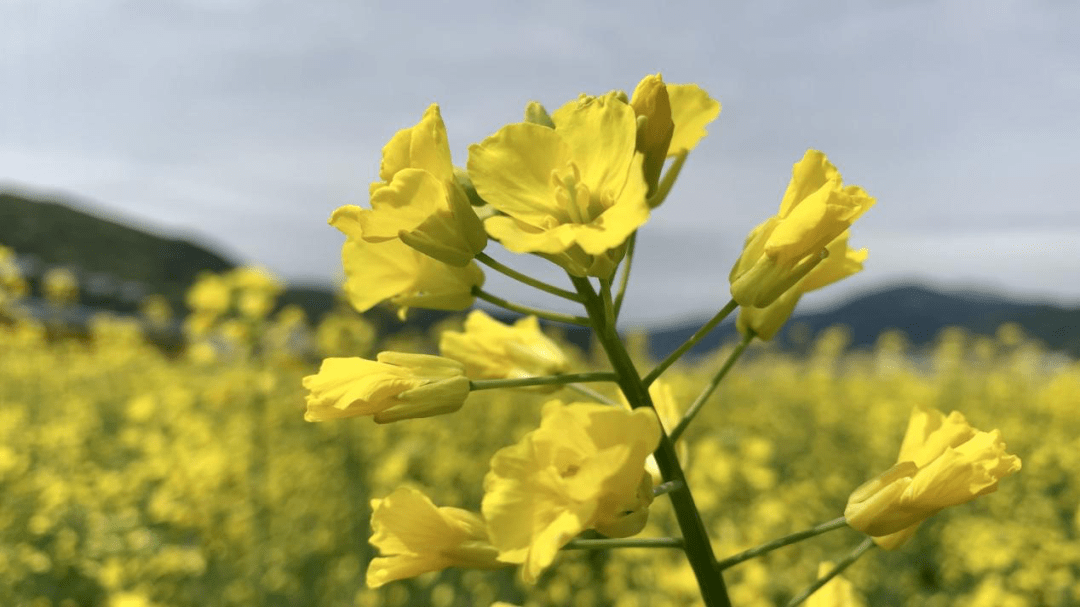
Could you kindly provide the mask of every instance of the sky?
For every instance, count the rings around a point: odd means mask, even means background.
[[[520,119],[526,102],[536,99],[552,109],[584,92],[631,91],[642,75],[660,72],[669,83],[696,82],[723,104],[723,111],[689,159],[671,196],[642,229],[624,313],[630,323],[657,326],[713,313],[729,299],[727,277],[747,232],[776,211],[794,164],[808,148],[824,150],[849,184],[861,185],[879,201],[852,230],[851,244],[871,251],[862,273],[803,299],[807,311],[827,306],[859,292],[913,280],[946,289],[974,289],[1073,306],[1080,305],[1080,207],[1076,189],[1080,143],[1080,3],[1058,0],[660,2],[376,2],[364,0],[3,0],[0,4],[0,187],[68,197],[96,212],[162,233],[186,235],[242,261],[264,266],[295,283],[339,281],[341,236],[325,222],[340,204],[367,204],[368,183],[376,179],[381,148],[396,131],[416,123],[429,103],[440,103],[456,165],[464,166],[469,145]],[[488,290],[528,304],[569,312],[552,297],[530,291],[488,271]],[[488,252],[517,268],[566,282],[537,259],[498,254],[495,243]]]

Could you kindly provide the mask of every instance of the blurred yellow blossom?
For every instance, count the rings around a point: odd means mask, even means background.
[[[490,470],[485,478],[482,508],[491,540],[503,561],[522,564],[522,578],[531,584],[554,559],[559,549],[582,531],[592,528],[621,537],[636,534],[645,525],[648,505],[652,502],[651,478],[644,469],[645,458],[655,449],[660,437],[659,423],[653,410],[640,409],[632,411],[601,405],[581,403],[564,404],[554,399],[544,405],[540,427],[526,435],[517,444],[501,449],[492,457]]]
[[[782,200],[779,213],[758,226],[748,235],[742,254],[733,267],[730,276],[732,297],[742,306],[766,307],[798,282],[825,259],[827,247],[847,230],[853,222],[876,202],[859,186],[844,186],[839,172],[820,151],[808,150],[802,159],[794,165],[792,178]]]
[[[567,372],[570,362],[559,346],[542,332],[535,316],[521,318],[511,326],[499,322],[480,310],[473,310],[468,316],[464,325],[464,332],[446,331],[440,336],[439,349],[443,356],[462,362],[465,366],[466,374],[472,379],[506,379],[545,376]],[[562,386],[538,386],[537,389],[552,391],[557,390]]]
[[[437,104],[432,104],[426,111],[418,124],[398,132],[383,149],[380,177],[383,181],[372,183],[370,190],[371,211],[352,205],[343,206],[335,212],[335,216],[347,215],[353,220],[346,225],[358,228],[346,234],[374,243],[397,239],[423,253],[450,265],[463,267],[486,246],[487,237],[482,224],[473,210],[466,192],[456,180],[445,127]]]
[[[43,279],[43,293],[46,299],[55,304],[66,305],[74,303],[78,300],[79,292],[79,285],[77,277],[71,270],[64,268],[52,268],[45,273]]]
[[[636,120],[633,108],[614,92],[598,97],[584,96],[563,106],[551,116],[555,128],[529,123],[510,124],[469,149],[468,172],[479,195],[502,214],[485,220],[487,232],[514,253],[538,253],[577,276],[609,277],[623,254],[622,245],[633,232],[649,218],[641,155],[636,153]]]
[[[268,271],[262,268],[254,267],[240,267],[228,273],[225,278],[236,294],[236,304],[239,312],[245,317],[257,319],[263,319],[270,313],[283,289],[282,283]]]
[[[373,511],[371,520],[372,536],[370,541],[383,555],[370,561],[366,581],[369,588],[377,588],[389,582],[451,567],[463,567],[491,569],[509,566],[497,560],[498,552],[488,541],[483,519],[476,513],[453,507],[438,507],[424,494],[414,489],[398,488],[386,498],[370,500]]]
[[[752,330],[756,336],[763,340],[770,340],[789,318],[803,294],[826,286],[861,271],[863,263],[868,253],[865,248],[857,251],[848,247],[848,233],[846,232],[827,246],[828,257],[813,268],[810,272],[766,307],[741,306],[737,322],[737,329],[744,334]]]
[[[850,526],[871,536],[878,545],[887,549],[898,548],[913,535],[919,523],[946,507],[962,504],[997,490],[999,479],[1021,470],[1019,457],[1005,453],[1006,446],[999,431],[984,432],[974,429],[959,412],[954,411],[947,417],[937,410],[918,406],[912,413],[896,465],[856,489],[849,498],[845,516]]]
[[[838,575],[812,594],[805,603],[807,607],[864,607],[865,603],[856,592],[851,582]],[[833,562],[823,562],[819,564],[818,577],[823,577],[833,569]]]
[[[317,421],[371,415],[377,423],[386,423],[411,418],[427,417],[454,412],[461,408],[469,392],[469,380],[464,374],[464,366],[459,362],[436,356],[394,352],[380,352],[375,362],[359,358],[328,358],[323,361],[319,373],[303,378],[303,387],[310,391],[306,399],[305,421]]]

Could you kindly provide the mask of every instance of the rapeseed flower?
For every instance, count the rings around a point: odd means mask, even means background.
[[[770,340],[788,319],[796,307],[803,294],[826,286],[861,271],[868,253],[865,248],[857,251],[848,247],[848,233],[845,232],[826,247],[827,257],[806,275],[771,303],[764,307],[741,306],[736,326],[744,335],[753,330],[754,335],[764,340]]]
[[[847,230],[876,201],[859,186],[843,186],[840,174],[823,153],[809,149],[802,159],[794,165],[792,178],[782,200],[779,213],[758,226],[748,235],[743,251],[730,273],[731,295],[742,306],[766,307],[797,283],[825,259],[827,247]]]
[[[526,122],[508,125],[480,143],[469,147],[468,172],[478,194],[501,214],[485,219],[486,231],[514,253],[536,253],[555,262],[575,276],[609,277],[624,253],[623,245],[629,236],[650,217],[646,199],[647,187],[642,171],[642,156],[636,152],[636,121],[634,109],[616,92],[597,97],[584,95],[564,105],[550,116],[555,128]]]
[[[954,411],[947,417],[935,409],[918,407],[912,413],[896,465],[856,489],[849,498],[845,513],[849,526],[870,535],[879,546],[888,549],[897,548],[908,540],[921,522],[946,507],[962,504],[997,490],[999,479],[1021,470],[1019,457],[1005,453],[1006,446],[999,431],[984,432],[974,429],[959,412]]]
[[[411,418],[427,417],[454,412],[461,408],[469,392],[469,380],[464,374],[464,366],[459,362],[437,356],[392,352],[380,352],[374,361],[358,358],[328,358],[323,361],[318,374],[305,377],[302,385],[307,389],[305,421],[317,421],[369,415],[378,423],[386,423]]]
[[[349,237],[343,246],[342,257],[346,278],[345,291],[351,305],[359,312],[363,312],[386,300],[398,308],[398,315],[403,321],[410,306],[442,310],[463,310],[471,306],[475,300],[473,289],[484,283],[484,274],[473,261],[461,268],[448,265],[423,254],[397,240],[374,244],[357,237]],[[354,223],[347,213],[336,213],[330,222],[348,235]]]
[[[439,349],[443,356],[459,361],[465,365],[466,375],[472,379],[506,379],[547,376],[567,372],[570,363],[560,347],[543,333],[535,316],[521,318],[511,326],[499,322],[480,310],[473,310],[467,317],[464,326],[464,332],[446,331],[440,336]],[[536,389],[557,390],[562,386],[537,386]]]
[[[640,81],[634,91],[630,101],[637,117],[645,119],[644,128],[639,127],[637,135],[637,150],[644,155],[643,168],[650,195],[656,187],[666,158],[686,153],[693,149],[707,133],[704,127],[720,115],[721,105],[695,84],[665,84],[660,74],[647,76]]]
[[[458,267],[465,267],[474,256],[486,247],[487,237],[482,224],[472,209],[468,196],[455,177],[445,126],[437,104],[432,104],[426,111],[418,124],[398,132],[383,149],[379,181],[370,185],[370,211],[351,204],[340,208],[334,214],[348,214],[354,217],[359,229],[357,236],[370,243],[379,243],[397,239],[415,249],[442,262]]]
[[[644,527],[652,497],[652,479],[644,469],[645,459],[656,447],[660,438],[660,428],[655,413],[648,409],[629,410],[594,404],[576,403],[566,404],[554,399],[543,407],[541,425],[516,444],[499,450],[491,459],[491,467],[484,481],[485,494],[482,506],[492,544],[498,549],[501,561],[522,564],[522,578],[531,583],[553,561],[559,549],[584,530],[593,529],[618,537],[633,535]]]
[[[508,566],[497,560],[498,551],[488,542],[484,521],[478,514],[458,508],[438,507],[424,494],[414,489],[398,488],[386,498],[370,500],[373,511],[371,520],[372,536],[370,542],[384,555],[371,560],[368,568],[366,582],[369,588],[377,588],[389,582],[455,566],[492,569]]]

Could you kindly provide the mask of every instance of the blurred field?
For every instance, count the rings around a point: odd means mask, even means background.
[[[378,336],[357,316],[333,315],[319,331],[309,330],[295,311],[266,320],[255,318],[200,327],[200,338],[181,356],[168,357],[149,345],[133,321],[99,320],[86,340],[66,337],[54,327],[18,320],[0,326],[0,605],[51,606],[401,605],[470,606],[501,600],[520,605],[695,605],[697,587],[679,552],[637,549],[606,553],[567,552],[532,590],[519,585],[512,571],[447,571],[369,591],[364,587],[370,498],[384,496],[401,483],[423,488],[438,504],[478,509],[489,456],[536,426],[544,396],[522,390],[473,393],[465,408],[452,416],[377,426],[365,418],[318,424],[304,423],[301,378],[316,369],[317,357],[297,355],[299,344],[313,345],[324,355],[369,355],[380,349],[430,350],[433,336]],[[915,539],[895,553],[871,552],[846,574],[872,605],[1059,606],[1080,604],[1080,415],[1080,364],[1050,355],[1007,325],[992,340],[946,331],[931,351],[910,352],[899,335],[884,335],[872,351],[848,351],[842,329],[829,332],[800,360],[761,345],[751,348],[686,435],[690,479],[720,557],[839,516],[852,489],[893,463],[912,405],[961,410],[978,429],[1001,428],[1011,451],[1023,458],[1024,471],[1003,481],[999,492],[938,515],[923,525]],[[819,560],[839,558],[862,538],[846,528],[773,553],[727,572],[733,602],[738,607],[778,605],[813,580]],[[665,374],[680,402],[689,403],[727,354],[721,351]],[[673,515],[660,497],[643,536],[677,535]],[[603,368],[598,357],[576,351],[578,371]],[[553,396],[575,401],[575,392],[563,391]]]

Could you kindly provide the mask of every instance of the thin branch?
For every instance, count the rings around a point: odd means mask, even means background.
[[[716,566],[718,570],[723,570],[775,550],[845,526],[847,525],[845,517],[840,517],[831,521],[820,524],[810,529],[791,534],[766,543],[724,559],[717,561]]]
[[[614,301],[614,312],[616,320],[620,314],[628,283],[633,258],[635,249],[637,232],[635,231],[630,236],[628,240],[618,291]]]
[[[470,380],[470,391],[475,391],[493,389],[551,385],[561,385],[582,382],[599,382],[603,381],[612,382],[617,381],[617,376],[611,372],[590,372],[584,373],[508,379]]]
[[[755,333],[749,332],[729,356],[718,372],[713,377],[705,388],[688,408],[683,417],[670,434],[672,441],[676,441],[686,429],[732,367],[753,339]]]
[[[874,546],[872,538],[868,538],[857,547],[842,560],[829,572],[809,586],[787,604],[787,607],[796,607],[801,604],[815,592],[822,587],[856,561],[867,551]]]
[[[540,290],[578,303],[582,302],[581,298],[577,293],[563,289],[531,277],[512,269],[491,257],[485,253],[481,252],[474,256],[476,260],[501,273],[520,282]]]
[[[647,375],[642,380],[645,386],[648,386],[668,368],[702,339],[706,336],[732,312],[738,307],[738,303],[733,299],[683,344],[663,361]]]
[[[566,384],[565,388],[576,391],[577,392],[600,403],[612,406],[618,405],[618,402],[590,388],[574,383]]]
[[[542,310],[514,303],[489,293],[478,287],[473,287],[472,294],[476,297],[497,306],[516,312],[527,315],[533,315],[543,319],[558,322],[583,326],[592,326],[588,318]]]
[[[562,548],[566,550],[594,550],[618,548],[672,548],[681,549],[685,546],[682,538],[622,538],[620,539],[574,539]]]

